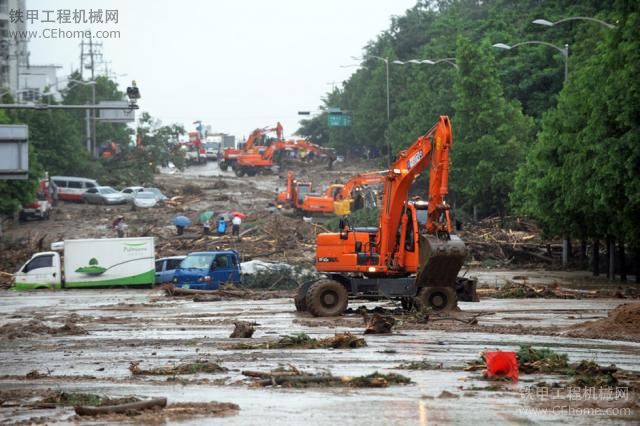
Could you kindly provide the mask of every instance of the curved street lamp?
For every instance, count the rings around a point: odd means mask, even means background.
[[[455,62],[455,58],[442,58],[434,60],[430,59],[422,59],[424,60],[413,59],[405,61],[401,61],[397,60],[393,61],[392,63],[400,65],[413,64],[425,64],[434,65],[443,62],[452,65],[455,69],[459,68]]]
[[[531,22],[540,25],[548,26],[552,26],[569,21],[578,20],[583,20],[595,22],[602,25],[608,27],[606,28],[612,29],[616,27],[615,25],[611,24],[599,19],[588,17],[583,17],[580,16],[576,17],[570,17],[566,18],[553,22],[543,19],[537,19]]]
[[[564,81],[566,81],[568,77],[568,65],[569,49],[569,45],[565,44],[563,48],[547,42],[532,40],[518,43],[513,45],[509,45],[502,43],[496,43],[491,46],[498,48],[509,50],[522,45],[531,44],[538,44],[547,46],[553,48],[557,50],[563,55],[565,63],[564,72]]]

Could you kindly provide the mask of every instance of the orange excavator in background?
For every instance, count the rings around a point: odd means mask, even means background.
[[[304,197],[302,204],[299,208],[303,214],[337,214],[342,215],[349,214],[351,210],[351,202],[354,196],[354,191],[361,189],[363,186],[377,183],[381,183],[385,180],[385,176],[379,172],[369,172],[356,175],[343,184],[332,184],[321,194],[309,194]]]
[[[288,152],[295,152],[296,157],[304,161],[311,161],[316,157],[325,156],[324,151],[321,147],[303,139],[291,140],[284,140],[279,139],[272,141],[264,150],[250,150],[240,153],[237,157],[237,161],[235,171],[237,176],[241,177],[245,175],[254,176],[260,172],[266,172],[270,171],[276,160],[276,156],[279,155],[277,163],[281,164],[280,160],[285,160],[287,156],[283,158],[281,154]]]
[[[244,154],[257,153],[261,150],[265,150],[264,143],[265,136],[270,132],[276,132],[277,137],[276,141],[282,141],[283,137],[283,127],[279,121],[274,128],[267,128],[255,129],[250,135],[242,149],[228,148],[223,151],[223,160],[218,162],[218,164],[221,170],[226,171],[230,167],[234,170],[236,170],[238,161],[238,157]]]
[[[287,185],[286,190],[278,193],[276,199],[279,208],[286,207],[297,209],[301,207],[305,196],[312,191],[312,182],[304,182],[296,179],[293,171],[288,171],[287,178]]]
[[[398,158],[384,176],[384,188],[378,227],[365,228],[350,227],[341,220],[339,232],[317,234],[316,271],[326,274],[326,278],[301,286],[294,300],[297,310],[310,312],[313,316],[332,316],[342,314],[347,307],[349,295],[372,299],[389,298],[400,299],[404,308],[408,309],[416,302],[440,312],[450,311],[459,301],[477,301],[475,280],[457,277],[466,256],[466,246],[452,231],[449,205],[445,201],[448,189],[449,154],[452,143],[451,125],[448,116],[441,116],[437,124],[414,142],[412,146],[400,153]],[[409,190],[415,179],[430,165],[428,203],[409,201]]]

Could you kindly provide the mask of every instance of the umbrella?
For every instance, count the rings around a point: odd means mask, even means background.
[[[241,218],[242,219],[246,218],[246,215],[242,213],[237,211],[234,211],[230,213],[230,215],[235,217],[236,216]]]
[[[181,226],[186,227],[190,226],[192,222],[191,221],[188,217],[184,216],[176,216],[173,221],[173,223],[177,226]]]
[[[201,224],[202,223],[209,221],[214,214],[214,212],[212,211],[205,211],[199,215],[198,220]]]

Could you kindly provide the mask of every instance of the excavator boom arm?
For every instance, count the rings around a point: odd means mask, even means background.
[[[411,185],[414,181],[435,159],[438,163],[436,167],[432,166],[430,178],[430,187],[434,188],[429,195],[434,203],[442,203],[446,194],[448,183],[448,163],[445,168],[442,163],[446,160],[448,162],[448,151],[452,142],[452,136],[450,122],[448,116],[441,116],[437,124],[426,133],[418,138],[409,149],[400,152],[398,158],[388,171],[385,179],[383,197],[380,215],[379,251],[383,261],[392,268],[397,261],[393,258],[397,248],[396,237],[406,206]],[[427,224],[428,232],[433,219],[429,218]],[[443,155],[437,153],[445,148],[447,153]]]

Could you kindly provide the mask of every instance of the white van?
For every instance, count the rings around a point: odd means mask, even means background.
[[[95,180],[86,178],[76,177],[56,176],[52,176],[51,179],[57,187],[58,194],[58,198],[62,200],[69,200],[82,201],[82,195],[87,189],[100,186]]]

